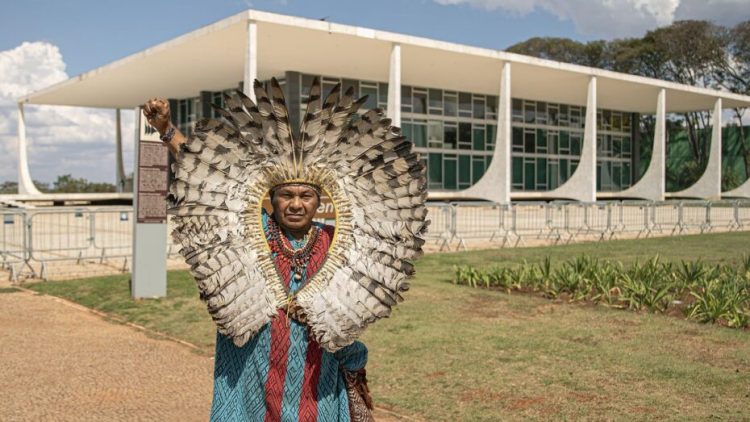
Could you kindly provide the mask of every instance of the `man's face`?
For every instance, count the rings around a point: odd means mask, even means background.
[[[299,230],[308,227],[311,223],[319,204],[319,200],[318,196],[313,188],[302,185],[290,185],[278,188],[273,196],[272,201],[274,215],[277,221],[282,227],[293,230]]]

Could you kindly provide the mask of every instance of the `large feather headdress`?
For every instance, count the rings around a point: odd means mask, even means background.
[[[287,303],[288,294],[278,274],[262,227],[261,204],[268,191],[279,183],[300,182],[318,186],[330,196],[336,212],[335,234],[325,262],[317,272],[296,294],[296,301],[305,314],[313,336],[324,349],[334,351],[353,342],[368,324],[389,314],[408,286],[407,278],[415,272],[411,261],[422,254],[423,236],[427,226],[425,202],[426,196],[425,170],[411,144],[378,108],[357,114],[366,97],[354,101],[352,88],[342,95],[338,84],[323,101],[317,78],[313,84],[298,139],[290,129],[287,107],[280,85],[274,78],[270,84],[270,96],[257,80],[254,85],[257,104],[241,92],[225,99],[225,108],[215,108],[224,119],[204,119],[197,123],[193,134],[180,150],[173,168],[175,177],[170,187],[174,228],[172,233],[197,282],[201,296],[220,332],[241,347]]]

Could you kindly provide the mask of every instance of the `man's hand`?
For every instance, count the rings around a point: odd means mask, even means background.
[[[155,128],[161,135],[164,135],[168,129],[171,123],[171,115],[168,101],[158,98],[153,98],[146,102],[143,107],[143,112],[149,124]]]

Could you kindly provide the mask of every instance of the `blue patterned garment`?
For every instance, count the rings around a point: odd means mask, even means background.
[[[292,319],[287,319],[283,311],[279,309],[279,314],[242,347],[236,347],[229,338],[217,333],[214,378],[214,390],[210,421],[349,421],[350,417],[344,379],[340,368],[355,370],[365,367],[367,359],[367,350],[363,343],[358,341],[334,353],[325,351],[310,337],[308,328]],[[303,284],[309,274],[303,274],[302,280],[296,280],[290,272],[289,285],[291,291],[297,291]],[[292,247],[299,248],[301,243],[289,238]],[[263,219],[264,228],[268,228],[268,217],[264,212]]]

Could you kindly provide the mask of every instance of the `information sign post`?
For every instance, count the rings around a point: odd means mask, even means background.
[[[135,112],[136,125],[134,187],[134,223],[133,238],[131,294],[133,298],[154,298],[166,296],[166,268],[167,251],[166,243],[167,233],[166,195],[168,191],[168,149],[160,140],[158,133],[147,124],[141,109],[137,108]]]

